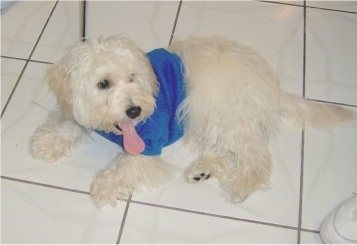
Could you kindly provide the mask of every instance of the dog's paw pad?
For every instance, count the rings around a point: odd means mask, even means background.
[[[201,173],[197,175],[192,176],[194,177],[189,178],[187,179],[191,182],[201,182],[210,178],[212,176],[208,173]]]

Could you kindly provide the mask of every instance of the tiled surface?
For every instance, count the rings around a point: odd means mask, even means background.
[[[119,202],[116,209],[99,210],[90,203],[87,195],[46,188],[47,187],[35,186],[7,180],[1,180],[2,192],[2,201],[1,205],[2,221],[1,231],[2,235],[2,243],[36,243],[34,244],[51,243],[116,243],[118,232],[125,208],[125,202]]]
[[[223,241],[226,243],[291,243],[296,237],[295,231],[287,229],[278,228],[250,223],[224,219],[203,215],[177,211],[167,210],[143,205],[131,204],[127,216],[125,224],[124,232],[120,242],[127,243],[188,243],[186,242],[203,244],[210,243],[220,243]]]
[[[340,10],[349,12],[353,12],[357,13],[357,8],[356,4],[352,1],[307,1],[307,5],[310,6],[318,8],[325,8],[335,10]]]
[[[308,232],[302,232],[301,235],[301,243],[304,244],[323,244],[322,240],[321,239],[319,234],[318,233]]]
[[[304,199],[303,212],[306,216],[303,220],[303,227],[310,229],[318,229],[319,225],[320,217],[327,213],[344,200],[352,196],[352,192],[357,191],[357,183],[356,179],[357,167],[356,163],[357,155],[356,149],[357,129],[357,122],[347,127],[339,128],[332,131],[317,131],[307,130],[305,136],[305,163],[304,186]],[[357,108],[353,111],[357,112]]]
[[[318,9],[307,9],[307,19],[309,24],[307,27],[307,58],[306,63],[307,67],[306,74],[306,96],[311,98],[357,105],[357,98],[356,94],[357,86],[357,56],[351,54],[357,54],[357,34],[356,30],[357,22],[357,14],[349,14],[338,12],[326,11]]]
[[[300,93],[302,78],[302,65],[301,67],[303,44],[301,40],[303,31],[303,8],[286,5],[280,5],[268,3],[261,3],[253,1],[229,2],[207,1],[201,1],[195,2],[194,1],[183,4],[176,29],[175,36],[179,38],[185,38],[189,36],[208,35],[219,35],[233,39],[250,46],[257,50],[275,69],[284,84],[283,88],[290,92]]]
[[[5,58],[1,58],[1,109],[2,111],[10,95],[12,90],[16,83],[17,79],[21,72],[25,64],[25,61],[21,60],[9,59]]]
[[[109,3],[105,1],[90,1],[88,4],[88,21],[86,26],[87,30],[87,35],[89,38],[94,37],[123,34],[140,43],[142,49],[147,50],[153,49],[159,46],[167,46],[170,39],[171,33],[177,10],[178,1],[122,1],[113,1]]]
[[[48,61],[49,62],[54,62],[61,57],[68,46],[72,45],[76,42],[78,42],[81,35],[81,30],[80,26],[81,20],[79,14],[80,12],[81,2],[73,1],[63,1],[58,3],[56,10],[53,14],[40,41],[34,53],[32,58],[36,60]]]
[[[91,202],[87,194],[94,173],[106,165],[117,153],[117,147],[94,134],[89,142],[80,147],[70,156],[56,164],[47,164],[32,158],[28,152],[28,138],[55,105],[54,97],[48,92],[43,77],[49,64],[34,61],[55,62],[69,45],[79,40],[80,30],[80,2],[58,2],[45,30],[45,25],[55,2],[20,2],[14,4],[2,14],[2,56],[28,59],[33,48],[32,62],[2,57],[1,87],[2,105],[1,151],[2,191],[2,242],[33,243],[116,243],[118,236],[121,243],[294,243],[321,243],[318,233],[319,223],[330,210],[357,189],[356,166],[357,123],[327,131],[306,129],[302,141],[302,132],[287,122],[283,123],[281,133],[270,145],[274,163],[271,188],[256,192],[243,203],[233,204],[226,202],[222,197],[216,183],[212,180],[196,185],[186,183],[181,175],[166,186],[152,192],[135,195],[125,212],[125,202],[119,202],[117,208],[96,209]],[[252,46],[267,59],[281,78],[281,86],[284,90],[302,95],[304,86],[304,31],[306,31],[306,53],[305,93],[308,98],[357,105],[356,61],[357,25],[356,2],[307,2],[306,15],[306,30],[304,28],[304,9],[302,1],[295,1],[288,4],[257,2],[187,2],[182,3],[174,38],[184,38],[191,35],[221,35]],[[178,1],[162,2],[103,2],[89,1],[87,7],[87,36],[92,37],[123,33],[134,40],[145,50],[167,45],[170,39],[178,7]],[[193,157],[178,143],[164,151],[164,158],[183,169]],[[3,106],[18,78],[20,82],[5,112]],[[303,176],[300,176],[302,158],[304,163]],[[21,77],[20,73],[26,62],[27,66]],[[35,43],[44,29],[36,48]],[[300,196],[300,185],[304,190]],[[320,8],[340,10],[334,11]]]
[[[47,1],[43,2],[39,1],[26,1],[12,4],[1,17],[1,55],[22,58],[28,58],[43,28],[44,24],[48,18],[54,5],[54,1]]]

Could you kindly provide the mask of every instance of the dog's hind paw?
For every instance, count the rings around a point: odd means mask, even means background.
[[[210,178],[212,174],[211,175],[210,167],[209,165],[202,161],[197,161],[197,162],[189,167],[185,172],[185,178],[186,178],[188,182],[195,183],[201,182],[206,180]]]
[[[210,178],[212,176],[208,173],[205,173],[204,172],[194,175],[190,176],[186,176],[186,177],[188,181],[193,183],[196,182],[201,182]]]

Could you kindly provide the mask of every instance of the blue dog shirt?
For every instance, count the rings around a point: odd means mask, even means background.
[[[147,54],[152,66],[159,84],[159,90],[156,99],[156,108],[152,115],[144,122],[139,122],[135,127],[138,134],[143,140],[145,143],[145,150],[140,154],[152,156],[155,155],[160,155],[163,147],[167,146],[173,143],[183,136],[184,130],[183,125],[179,123],[176,114],[177,109],[186,96],[184,81],[184,67],[180,58],[175,54],[171,53],[164,49],[156,49],[147,53]],[[98,133],[109,140],[123,147],[123,136],[114,134],[115,133],[97,130]]]

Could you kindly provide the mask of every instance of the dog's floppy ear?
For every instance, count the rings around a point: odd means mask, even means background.
[[[65,72],[65,67],[66,65],[64,64],[65,60],[63,59],[57,63],[52,65],[47,71],[46,77],[49,84],[49,87],[55,95],[59,104],[67,116],[72,117],[72,102],[71,98],[72,98],[69,74]]]

